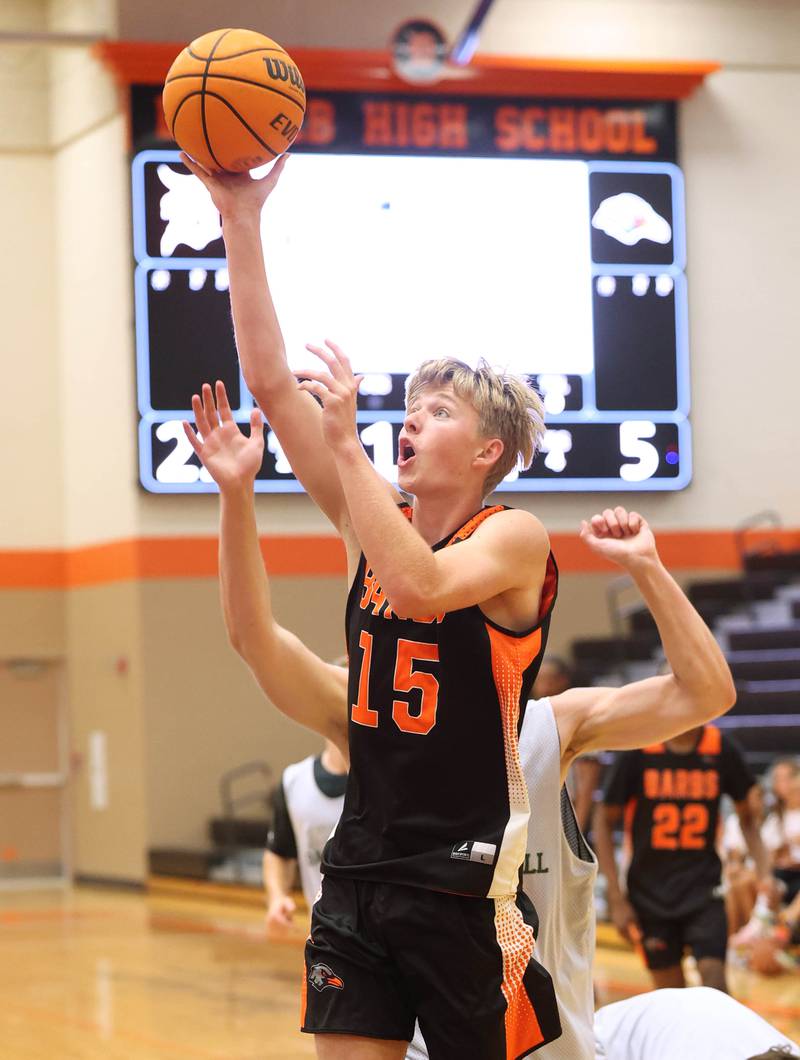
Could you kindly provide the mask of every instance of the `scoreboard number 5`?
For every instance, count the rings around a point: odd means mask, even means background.
[[[645,439],[653,437],[656,432],[656,425],[651,421],[643,420],[641,421],[625,421],[620,424],[620,452],[622,456],[634,459],[635,463],[625,463],[620,466],[620,477],[627,482],[640,482],[652,477],[658,469],[660,459],[657,448]]]

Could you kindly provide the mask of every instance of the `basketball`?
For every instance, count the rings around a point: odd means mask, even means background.
[[[275,159],[289,148],[299,132],[305,114],[305,89],[300,71],[285,50],[273,40],[259,33],[244,29],[223,29],[210,32],[194,40],[177,56],[168,73],[163,92],[163,106],[167,125],[174,139],[185,152],[207,169],[240,172],[256,168]]]

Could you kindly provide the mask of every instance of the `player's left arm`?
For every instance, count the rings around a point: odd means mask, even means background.
[[[387,491],[384,478],[374,469],[361,444],[355,428],[356,397],[360,378],[353,375],[348,359],[340,352],[316,351],[329,371],[302,370],[303,387],[320,398],[324,404],[323,429],[326,441],[334,452],[355,534],[369,563],[395,611],[407,617],[424,617],[481,603],[509,590],[542,585],[550,541],[539,519],[521,510],[505,511],[486,521],[457,549],[434,552],[409,523]]]
[[[773,881],[771,859],[761,837],[759,818],[751,789],[747,796],[734,804],[748,851],[755,864],[759,878],[763,883]]]
[[[708,722],[727,711],[735,703],[736,692],[727,662],[711,631],[659,559],[654,536],[643,517],[620,507],[609,509],[582,524],[581,537],[593,551],[622,566],[634,579],[656,623],[672,674],[647,679],[616,688],[577,688],[553,697],[552,702],[560,734],[564,766],[579,754],[597,750],[621,750],[638,748],[667,739]]]

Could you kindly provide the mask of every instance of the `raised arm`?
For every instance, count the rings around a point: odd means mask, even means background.
[[[334,459],[323,442],[320,406],[311,396],[300,389],[288,366],[284,342],[269,286],[264,261],[260,227],[263,205],[276,186],[286,162],[286,156],[281,156],[266,176],[256,180],[245,174],[210,173],[184,154],[181,160],[207,188],[216,207],[220,212],[228,266],[231,304],[237,348],[244,379],[279,440],[295,475],[344,538],[349,552],[353,550],[345,500]]]
[[[736,700],[735,689],[728,665],[710,630],[660,560],[652,533],[642,516],[619,507],[582,524],[581,537],[592,550],[625,568],[637,585],[657,625],[665,655],[673,673],[667,676],[653,677],[618,688],[582,688],[569,690],[553,698],[566,767],[576,755],[595,750],[619,750],[637,748],[667,739],[708,722],[727,711]]]
[[[378,580],[397,614],[417,619],[478,604],[515,590],[531,595],[542,588],[549,551],[549,538],[538,518],[519,509],[501,512],[486,521],[456,549],[444,549],[434,552],[404,516],[385,489],[385,483],[366,456],[355,429],[355,402],[359,383],[345,355],[337,347],[328,352],[315,347],[314,351],[325,363],[329,372],[308,370],[304,387],[324,400],[323,436],[335,454],[355,534]]]
[[[196,453],[220,487],[221,510],[220,533],[220,584],[224,619],[232,646],[246,661],[263,691],[282,713],[333,741],[347,757],[347,672],[318,658],[296,636],[277,624],[272,611],[269,584],[259,546],[252,486],[263,455],[263,422],[257,409],[251,417],[250,436],[245,436],[233,419],[223,384],[216,383],[216,406],[210,386],[204,385],[202,399],[194,395],[193,410],[200,437],[185,423],[184,428]]]

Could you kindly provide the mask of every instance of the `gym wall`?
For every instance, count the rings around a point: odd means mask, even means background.
[[[61,657],[66,660],[73,745],[84,755],[89,731],[107,732],[109,808],[91,809],[85,768],[74,774],[76,873],[142,880],[147,845],[201,846],[206,819],[218,811],[217,782],[223,770],[262,757],[276,770],[318,746],[318,739],[275,716],[226,642],[213,573],[152,567],[142,541],[206,537],[216,533],[217,498],[149,496],[137,486],[127,128],[115,83],[86,47],[54,48],[0,44],[0,189],[4,194],[4,244],[0,274],[5,320],[0,444],[4,518],[0,521],[0,657]],[[655,527],[673,533],[670,553],[688,578],[709,564],[717,576],[734,571],[729,532],[739,520],[763,508],[777,509],[788,527],[800,527],[795,399],[800,383],[796,344],[795,266],[800,245],[794,190],[800,161],[794,101],[800,96],[800,10],[781,2],[602,0],[499,0],[485,27],[481,48],[499,54],[721,60],[726,66],[681,106],[681,151],[687,186],[695,482],[683,493],[636,497]],[[219,4],[18,0],[3,5],[0,30],[83,31],[144,40],[187,40],[220,22]],[[223,19],[266,31],[289,46],[381,47],[402,16],[420,13],[383,0],[348,2],[346,22],[334,6],[310,1],[288,5],[232,2]],[[299,572],[274,578],[276,613],[315,649],[330,658],[341,651],[344,578]],[[574,636],[605,632],[605,573],[585,572],[569,549],[551,644],[562,652]],[[306,497],[258,497],[259,527],[267,535],[328,535],[331,530]],[[609,495],[533,496],[513,499],[536,512],[557,537],[575,532],[580,518],[614,500]],[[433,1],[425,9],[449,33],[457,32],[471,4]]]

